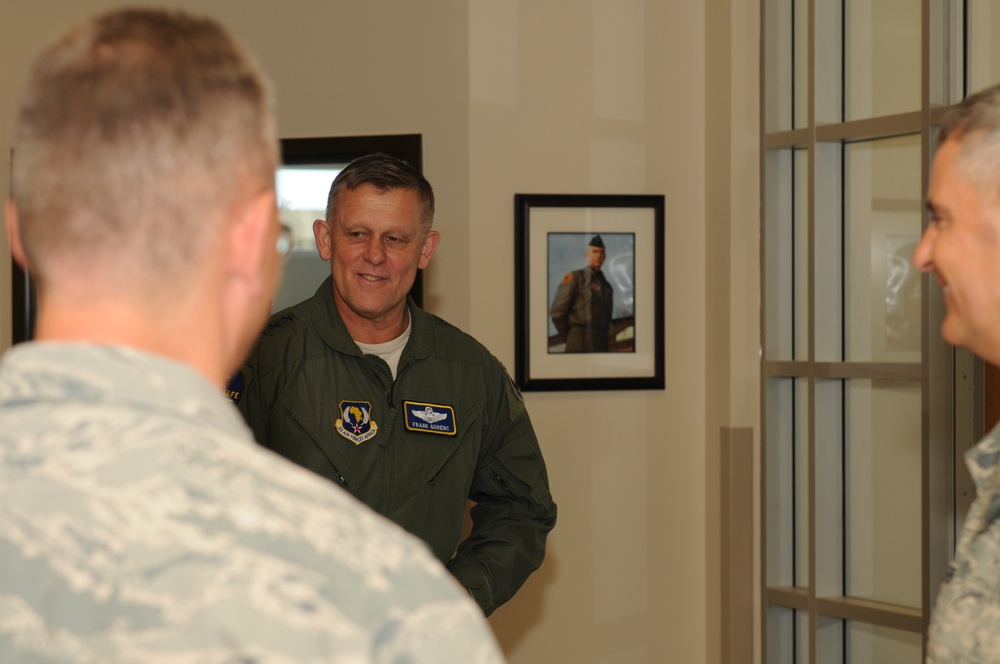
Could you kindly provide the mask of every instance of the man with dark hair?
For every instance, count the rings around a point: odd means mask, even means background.
[[[38,288],[37,339],[9,350],[0,364],[0,655],[3,662],[455,662],[500,662],[501,656],[480,612],[416,539],[327,483],[255,445],[251,433],[219,390],[261,331],[280,277],[286,234],[277,221],[274,178],[277,148],[269,90],[248,58],[217,22],[179,12],[135,9],[107,13],[77,25],[42,52],[30,74],[14,133],[13,190],[5,214],[13,256],[34,278]]]
[[[308,300],[275,314],[241,373],[245,389],[238,404],[260,443],[342,486],[356,497],[425,540],[487,614],[509,599],[543,560],[546,537],[556,521],[556,508],[550,496],[545,465],[523,400],[499,361],[470,336],[416,306],[408,296],[418,270],[428,265],[441,237],[432,227],[435,199],[429,182],[407,163],[382,153],[353,160],[332,182],[326,218],[313,223],[320,256],[331,263],[331,275]],[[473,500],[471,535],[461,543],[466,503]]]
[[[1000,365],[1000,85],[970,96],[946,116],[938,133],[939,145],[933,160],[927,202],[932,217],[914,254],[913,264],[923,272],[932,273],[943,290],[946,314],[940,329],[947,342],[966,348],[991,363]],[[966,462],[977,488],[975,500],[970,508],[945,582],[940,589],[928,631],[927,662],[1000,662],[1000,564],[1000,483],[997,476],[1000,453],[1000,426],[966,452]]]
[[[610,332],[613,309],[613,289],[601,270],[606,258],[605,245],[600,235],[594,235],[589,242],[585,253],[587,267],[567,273],[558,288],[550,309],[552,319],[557,331],[566,343],[565,353],[585,352],[608,352],[610,348]]]

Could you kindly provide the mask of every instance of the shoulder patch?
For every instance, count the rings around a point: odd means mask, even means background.
[[[565,284],[569,284],[573,279],[573,272],[568,272],[563,278],[561,283],[565,285]]]
[[[509,386],[515,397],[519,401],[523,401],[523,396],[520,390],[516,384],[513,378],[510,374],[505,367],[505,372],[507,377]]]
[[[523,414],[526,408],[523,396],[519,388],[510,373],[503,367],[507,380],[508,393],[507,398],[509,410],[509,416],[512,421]]]
[[[233,404],[239,404],[245,384],[244,376],[241,370],[237,370],[230,378],[227,384],[225,391],[226,395]]]

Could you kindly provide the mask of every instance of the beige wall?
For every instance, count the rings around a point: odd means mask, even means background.
[[[525,396],[546,456],[560,514],[546,563],[516,598],[490,619],[511,662],[719,662],[719,428],[754,427],[759,421],[758,370],[757,1],[562,0],[308,1],[169,0],[170,5],[196,7],[221,18],[253,51],[276,84],[281,136],[423,133],[425,171],[439,195],[437,225],[444,239],[425,280],[427,308],[474,334],[511,368],[514,360],[513,194],[518,193],[663,193],[666,197],[666,391],[531,393]],[[0,4],[0,131],[6,145],[26,62],[43,37],[75,18],[117,3],[96,0],[16,2]],[[0,269],[0,311],[9,316],[9,274]],[[0,348],[9,345],[9,325],[2,325]],[[0,177],[7,192],[8,164],[3,159]]]

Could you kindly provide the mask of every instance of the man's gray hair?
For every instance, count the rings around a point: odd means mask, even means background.
[[[424,232],[428,231],[433,223],[435,208],[434,192],[430,184],[424,176],[407,162],[385,153],[371,153],[354,160],[339,173],[332,183],[328,198],[326,213],[326,220],[332,223],[340,193],[345,189],[353,190],[364,184],[372,185],[381,193],[397,189],[412,190],[419,194],[422,204],[421,217]]]
[[[982,188],[982,193],[1000,200],[1000,84],[983,90],[971,95],[945,115],[937,135],[939,145],[950,139],[961,142],[958,163],[963,172]]]

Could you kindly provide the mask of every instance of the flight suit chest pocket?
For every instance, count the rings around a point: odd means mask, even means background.
[[[459,477],[471,476],[474,470],[479,447],[479,416],[466,417],[467,410],[458,416],[452,406],[412,401],[403,401],[401,419],[405,429],[405,443],[395,450],[404,464],[415,469],[420,467],[423,484],[434,484],[445,474],[451,475],[453,466]]]

